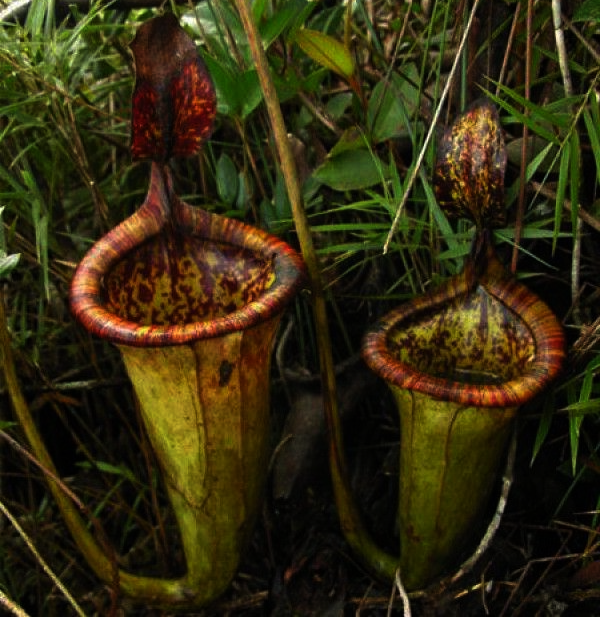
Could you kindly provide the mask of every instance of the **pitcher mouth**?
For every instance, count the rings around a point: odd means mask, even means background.
[[[304,265],[300,256],[282,240],[249,225],[195,208],[182,201],[171,191],[169,174],[153,164],[151,186],[146,200],[140,209],[97,242],[84,257],[76,271],[70,288],[70,301],[73,314],[89,332],[113,343],[135,346],[161,346],[182,344],[241,330],[254,326],[281,312],[298,290],[304,280]]]
[[[417,298],[388,314],[365,337],[362,350],[363,358],[371,369],[391,385],[415,391],[440,399],[465,405],[487,407],[505,407],[520,406],[538,393],[560,372],[565,356],[564,331],[553,313],[538,297],[508,275],[490,248],[486,257],[488,266],[481,272],[469,261],[465,270],[434,291]]]

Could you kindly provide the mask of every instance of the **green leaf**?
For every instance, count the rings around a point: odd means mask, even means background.
[[[219,158],[216,168],[216,181],[218,193],[223,202],[231,206],[234,202],[238,193],[238,174],[235,165],[230,157],[224,151]]]
[[[328,35],[318,31],[304,28],[298,31],[295,41],[305,53],[317,63],[335,72],[345,78],[350,79],[354,73],[355,67],[353,56],[349,49],[342,43],[336,39]]]
[[[527,139],[527,146],[525,154],[527,167],[527,179],[530,179],[537,172],[541,173],[548,172],[557,173],[558,145],[550,143],[536,135],[530,135]],[[508,161],[516,166],[520,166],[522,160],[523,146],[523,137],[518,137],[510,141],[506,146],[507,150]]]
[[[215,2],[199,2],[195,10],[183,15],[182,22],[192,31],[205,41],[207,49],[222,63],[229,63],[229,67],[236,64],[236,59],[232,51],[229,40],[235,41],[236,52],[240,54],[245,65],[251,66],[251,56],[244,30],[239,17],[232,3],[226,2],[220,3],[216,9]]]
[[[544,402],[542,414],[538,427],[533,448],[531,461],[529,462],[532,466],[542,446],[545,441],[550,429],[555,409],[555,404],[552,397],[546,397]]]
[[[561,223],[563,210],[563,206],[568,179],[568,174],[570,154],[570,148],[566,147],[562,149],[561,154],[558,179],[556,193],[555,207],[554,212],[554,228],[556,236],[553,242],[553,254],[555,250],[558,237],[557,234],[561,227]]]
[[[400,100],[393,84],[387,81],[380,81],[374,88],[369,99],[369,103],[367,111],[367,119],[371,134],[374,142],[381,142],[399,135],[405,124],[406,115],[404,111]]]
[[[205,56],[205,62],[210,72],[217,96],[217,108],[219,113],[244,119],[262,102],[262,93],[256,69],[250,69],[244,72],[240,72],[227,66],[218,60],[209,56]]]
[[[261,223],[274,234],[282,234],[288,229],[293,218],[292,214],[291,207],[282,173],[278,170],[273,194],[273,198],[271,201],[263,200],[260,205],[260,209]]]
[[[241,74],[236,77],[236,82],[237,91],[240,102],[240,114],[242,119],[246,118],[262,101],[263,95],[256,69],[251,69]]]
[[[447,218],[446,214],[440,206],[435,196],[433,187],[426,180],[426,178],[422,178],[422,184],[429,209],[446,243],[451,251],[460,251],[456,236]]]
[[[20,254],[16,254],[4,255],[0,253],[0,280],[6,278],[18,264],[20,258]]]
[[[297,9],[293,20],[288,27],[285,35],[287,43],[293,43],[299,30],[303,28],[307,20],[316,9],[323,10],[319,7],[319,3],[310,0],[304,3],[304,8]],[[281,3],[277,6],[279,11],[280,9]],[[286,2],[286,4],[293,4],[290,2]]]
[[[363,150],[368,147],[368,143],[363,131],[358,127],[354,126],[345,130],[336,143],[331,149],[328,155],[331,158],[336,157],[345,151],[352,150]]]
[[[352,102],[353,96],[351,92],[342,92],[331,97],[326,104],[326,110],[329,116],[335,120],[340,120],[349,108]]]
[[[264,14],[267,4],[266,0],[254,0],[251,8],[253,17],[256,22],[260,22]]]
[[[571,151],[570,157],[569,191],[571,203],[571,214],[573,229],[573,235],[575,236],[578,220],[580,181],[581,160],[580,155],[581,151],[578,131],[573,131],[570,137],[568,145]]]
[[[283,222],[293,220],[291,206],[287,192],[283,174],[278,170],[273,198],[274,200],[274,207],[278,222]]]
[[[367,119],[373,140],[379,142],[402,135],[406,130],[409,120],[413,116],[418,104],[418,89],[411,84],[419,79],[415,64],[409,64],[404,70],[404,74],[410,77],[410,80],[394,73],[388,79],[378,82],[371,93],[367,113]]]
[[[570,401],[566,409],[569,414],[569,433],[571,452],[571,462],[573,474],[575,474],[576,470],[580,437],[580,431],[584,415],[593,413],[597,414],[600,410],[600,399],[595,399],[591,398],[593,387],[594,378],[599,358],[595,357],[589,362],[583,377],[579,391],[578,401],[573,401],[570,396]]]
[[[575,9],[572,19],[573,22],[590,21],[598,23],[600,20],[600,0],[585,0],[580,6]]]
[[[34,40],[42,36],[49,38],[54,25],[54,2],[46,2],[46,0],[33,0],[27,12],[27,16],[25,26],[26,31],[31,34]]]
[[[379,223],[369,223],[362,221],[354,223],[335,223],[315,225],[311,226],[311,230],[316,233],[322,233],[331,232],[336,233],[347,232],[361,234],[366,232],[369,233],[374,231],[381,232],[387,231],[389,225],[383,222]]]
[[[244,212],[247,208],[252,197],[253,191],[253,184],[251,178],[244,175],[244,171],[239,171],[237,179],[237,184],[238,190],[235,202],[235,208],[240,211]]]
[[[537,105],[521,96],[515,91],[508,88],[497,82],[493,82],[505,96],[512,98],[517,105],[513,105],[500,96],[496,96],[491,92],[486,93],[498,106],[506,110],[508,114],[518,122],[526,125],[534,133],[538,135],[548,142],[560,145],[560,141],[553,129],[567,129],[570,121],[570,117],[557,113],[550,112],[542,106]],[[529,114],[523,113],[522,108],[529,109]]]
[[[520,232],[519,236],[524,239],[547,239],[555,237],[555,231],[545,228],[547,221],[541,221],[539,222],[533,222],[524,227]],[[514,239],[515,235],[515,231],[514,227],[499,230],[495,230],[494,235],[498,240],[511,243]],[[557,234],[559,238],[566,238],[570,237],[570,233],[562,232]]]
[[[303,13],[309,3],[305,0],[291,0],[276,7],[278,9],[274,11],[273,15],[261,23],[259,28],[262,40],[266,49],[282,34],[284,30],[295,23],[299,14]],[[313,7],[307,7],[312,11]],[[264,5],[264,0],[260,2]]]
[[[88,461],[82,461],[76,465],[86,470],[90,470],[95,468],[102,472],[121,477],[133,483],[138,483],[135,475],[129,468],[124,465],[116,465],[103,461],[94,461],[93,464]]]
[[[364,189],[379,183],[385,179],[384,165],[378,157],[365,149],[346,150],[335,156],[328,158],[313,174],[316,179],[333,189],[340,191]]]
[[[600,125],[592,119],[592,114],[589,110],[583,110],[583,116],[594,158],[596,169],[596,175],[597,179],[600,179]],[[598,114],[598,102],[595,96],[589,97],[590,107],[593,111],[596,118]]]
[[[577,401],[576,403],[572,403],[565,408],[567,412],[577,415],[582,415],[600,412],[600,399],[595,398],[588,401]]]
[[[573,475],[575,474],[577,466],[578,450],[581,424],[582,426],[583,416],[582,409],[589,405],[590,401],[583,401],[569,405],[569,433],[571,452],[571,463]],[[598,411],[600,408],[597,404],[597,401],[591,401],[592,403],[596,403],[594,411]]]

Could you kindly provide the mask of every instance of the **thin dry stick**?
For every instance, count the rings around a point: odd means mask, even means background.
[[[397,568],[395,576],[395,588],[397,589],[403,604],[403,617],[411,617],[412,615],[409,597],[406,591],[402,582],[400,572],[400,568]],[[391,613],[388,609],[388,615],[391,615]]]
[[[571,347],[569,354],[569,358],[572,366],[576,366],[580,363],[582,359],[586,357],[589,352],[596,347],[600,338],[600,316],[595,321],[588,325],[582,326],[581,332],[578,338]]]
[[[114,582],[117,589],[119,572],[112,547],[105,537],[101,526],[95,525],[99,535],[100,545],[95,539],[68,496],[64,494],[62,486],[52,479],[58,475],[48,451],[36,427],[19,383],[13,356],[5,309],[5,301],[2,287],[0,287],[0,365],[14,413],[22,430],[38,460],[41,469],[50,471],[48,486],[58,505],[63,518],[73,537],[90,565],[97,575],[105,581]],[[138,578],[128,575],[135,585]]]
[[[513,19],[507,42],[506,49],[498,79],[498,84],[495,91],[496,96],[499,96],[500,90],[500,86],[504,81],[508,68],[509,60],[511,56],[515,37],[516,39],[517,28],[519,21],[519,11],[516,9]]]
[[[585,223],[600,233],[600,221],[589,212],[580,206],[577,209],[577,216]],[[546,197],[556,200],[556,192],[542,183],[535,181],[531,181],[530,184],[533,190]],[[565,199],[563,205],[567,211],[572,212],[572,205],[569,199]]]
[[[302,253],[308,269],[311,285],[319,290],[321,286],[321,276],[319,264],[317,260],[309,225],[303,206],[303,201],[296,166],[274,84],[270,76],[270,71],[267,59],[249,8],[247,0],[234,0],[245,31],[264,95],[265,104],[270,121],[274,139],[293,214],[296,230]]]
[[[563,22],[592,56],[597,64],[600,64],[600,53],[590,40],[586,39],[579,29],[575,27],[571,21],[563,14],[561,17]]]
[[[464,32],[456,53],[448,78],[441,95],[440,99],[416,162],[411,174],[401,201],[398,206],[397,211],[383,248],[383,254],[387,253],[393,234],[394,234],[410,193],[425,157],[427,149],[432,138],[440,115],[446,99],[452,84],[462,56],[462,53],[470,32],[477,8],[479,4],[479,0],[475,0]]]
[[[52,479],[60,488],[77,506],[84,513],[89,514],[86,507],[81,501],[58,476],[54,471],[45,466],[25,448],[14,439],[10,435],[4,431],[0,431],[0,437],[8,442],[12,447],[26,458],[33,464],[39,468],[47,477]]]
[[[63,584],[41,556],[31,541],[29,537],[0,499],[0,510],[8,519],[24,541],[27,546],[43,569],[53,582],[67,599],[79,617],[85,617],[84,612]]]
[[[9,20],[22,9],[26,9],[25,8],[32,0],[15,0],[5,7],[0,10],[0,21],[7,21]]]
[[[562,24],[561,5],[560,0],[552,0],[552,12],[556,46],[560,69],[562,77],[565,94],[568,98],[573,95],[573,90],[572,81],[568,64],[568,57]],[[578,304],[580,281],[580,271],[581,251],[582,231],[583,227],[581,219],[578,216],[575,229],[572,254],[571,271],[571,292],[572,304],[574,308],[574,315],[577,319],[578,312],[577,308]]]
[[[568,56],[562,24],[561,7],[560,0],[552,0],[552,11],[556,45],[560,69],[566,96],[570,97],[573,93],[572,81],[568,64]]]
[[[18,617],[30,617],[28,613],[25,612],[22,608],[18,606],[11,600],[0,590],[0,604],[6,608],[11,612]]]
[[[245,31],[264,95],[264,99],[273,132],[274,140],[280,160],[280,164],[292,210],[295,227],[303,257],[307,268],[312,294],[312,305],[316,331],[321,375],[323,383],[324,402],[327,418],[334,418],[338,417],[335,375],[327,313],[320,265],[314,246],[310,228],[304,208],[297,170],[276,90],[270,75],[269,65],[247,0],[234,0]]]

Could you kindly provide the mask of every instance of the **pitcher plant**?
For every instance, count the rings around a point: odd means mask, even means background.
[[[488,101],[479,102],[458,118],[440,142],[433,184],[439,204],[451,215],[469,216],[476,226],[472,249],[462,271],[435,289],[390,312],[364,336],[362,355],[369,367],[387,383],[393,393],[400,419],[399,496],[397,511],[399,551],[394,555],[377,546],[359,520],[358,510],[345,486],[336,490],[342,525],[353,547],[376,573],[394,580],[398,570],[406,590],[421,589],[457,565],[475,529],[479,528],[506,454],[507,446],[519,408],[541,392],[559,373],[565,356],[563,329],[549,308],[534,294],[508,274],[494,252],[491,228],[504,220],[503,190],[506,154],[497,111]],[[342,459],[334,476],[343,477]]]
[[[194,44],[172,14],[164,14],[141,25],[132,44],[136,70],[136,84],[133,96],[131,151],[134,159],[151,159],[151,176],[148,194],[139,210],[100,239],[83,258],[72,280],[70,298],[73,315],[89,332],[118,346],[140,408],[140,414],[157,460],[182,541],[186,572],[181,578],[165,579],[142,576],[119,570],[113,551],[89,532],[82,517],[52,481],[50,485],[74,538],[96,575],[122,593],[144,604],[189,609],[207,604],[220,595],[231,582],[261,505],[269,458],[269,383],[271,346],[282,311],[303,283],[304,267],[300,256],[281,240],[258,229],[186,204],[176,195],[167,161],[173,156],[194,156],[210,133],[216,111],[215,91]],[[40,460],[51,463],[41,439],[33,426],[27,433]]]

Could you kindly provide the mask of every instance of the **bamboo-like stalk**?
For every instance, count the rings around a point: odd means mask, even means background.
[[[380,549],[372,539],[364,526],[352,496],[343,454],[344,450],[342,431],[337,403],[335,374],[325,296],[319,261],[314,248],[308,219],[304,210],[302,196],[296,168],[283,116],[264,50],[247,0],[234,0],[244,28],[263,92],[283,175],[291,205],[295,227],[302,255],[306,265],[312,296],[312,308],[316,332],[325,414],[329,432],[329,460],[335,498],[341,525],[347,540],[354,550],[363,555],[375,574],[392,578],[397,568],[397,560]]]

